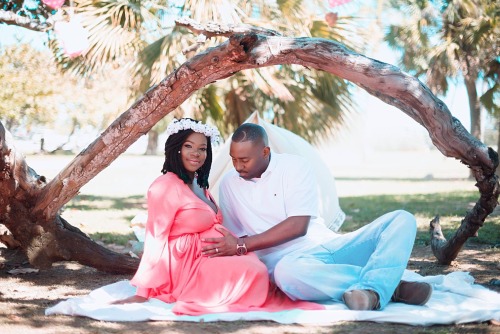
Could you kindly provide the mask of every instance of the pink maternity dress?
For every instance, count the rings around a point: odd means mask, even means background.
[[[243,256],[206,257],[201,254],[202,238],[223,236],[214,226],[222,227],[222,215],[217,207],[217,214],[210,206],[195,195],[188,186],[177,175],[169,172],[155,180],[148,190],[148,217],[146,229],[145,249],[138,269],[131,282],[137,287],[137,295],[148,298],[156,298],[168,303],[175,303],[172,311],[178,314],[197,315],[208,313],[252,311],[278,311],[295,308],[306,309],[325,309],[322,305],[310,302],[292,301],[269,281],[267,269],[253,252]],[[214,201],[207,190],[206,195]]]

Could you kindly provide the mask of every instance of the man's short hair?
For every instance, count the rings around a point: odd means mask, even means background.
[[[258,124],[250,123],[244,123],[236,129],[231,138],[233,142],[240,142],[253,141],[251,142],[256,143],[263,142],[264,146],[268,146],[268,137],[266,132],[264,128]]]

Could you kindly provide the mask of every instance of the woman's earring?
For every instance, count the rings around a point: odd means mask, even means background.
[[[178,153],[180,154],[181,152],[179,149]]]

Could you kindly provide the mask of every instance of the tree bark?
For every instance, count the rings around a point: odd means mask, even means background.
[[[53,19],[51,15],[45,15],[45,20],[43,21],[37,19],[19,15],[12,11],[8,11],[0,9],[0,22],[5,23],[9,25],[14,25],[22,27],[31,30],[41,32],[45,32],[50,29],[52,29],[54,24]]]
[[[495,207],[498,199],[498,179],[494,172],[498,164],[498,155],[469,133],[456,118],[452,116],[446,105],[418,80],[395,67],[352,52],[334,41],[314,38],[295,38],[278,36],[268,31],[240,28],[238,34],[231,34],[225,26],[219,34],[230,37],[226,42],[201,52],[187,61],[157,85],[153,87],[139,100],[111,124],[99,137],[83,151],[52,180],[47,184],[34,175],[23,181],[24,187],[17,186],[20,174],[8,173],[0,179],[2,186],[0,201],[11,209],[1,218],[15,237],[21,240],[22,247],[30,254],[30,262],[38,266],[47,266],[51,261],[74,260],[87,264],[88,255],[82,257],[72,251],[72,246],[59,242],[55,243],[61,248],[55,249],[51,244],[63,237],[58,231],[66,229],[69,233],[80,235],[63,223],[58,215],[59,209],[78,193],[81,187],[103,170],[141,136],[147,133],[161,119],[177,107],[199,88],[218,80],[226,78],[242,70],[284,64],[296,64],[328,72],[355,83],[380,99],[397,107],[427,129],[434,145],[446,156],[456,158],[470,167],[478,183],[480,198],[473,210],[463,219],[461,227],[449,241],[442,241],[432,248],[440,263],[450,263],[467,238],[474,234]],[[120,256],[116,262],[103,253],[107,267],[102,269],[113,271],[129,267],[129,262]],[[176,22],[211,37],[218,34],[213,24],[208,32],[192,21],[185,19]],[[12,152],[2,148],[0,158],[0,170],[4,171]],[[29,250],[34,247],[44,250],[39,257]],[[11,220],[13,210],[21,220]],[[74,240],[83,240],[82,236],[73,236]]]
[[[23,156],[13,146],[11,137],[0,122],[0,224],[4,224],[12,234],[18,246],[23,249],[30,263],[37,268],[49,268],[54,261],[68,260],[75,261],[105,271],[115,273],[133,273],[137,268],[138,260],[126,255],[115,253],[96,243],[78,229],[69,224],[57,214],[49,219],[35,214],[32,209],[40,199],[40,193],[46,184],[46,180],[27,165]]]

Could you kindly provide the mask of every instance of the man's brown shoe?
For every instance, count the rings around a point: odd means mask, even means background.
[[[401,280],[392,296],[391,300],[394,302],[399,302],[414,305],[424,305],[430,298],[432,294],[432,287],[430,284],[422,282],[410,282]]]
[[[352,291],[345,292],[342,297],[344,302],[349,309],[354,310],[377,310],[380,306],[379,301],[379,297],[377,293],[371,290],[350,290]]]

